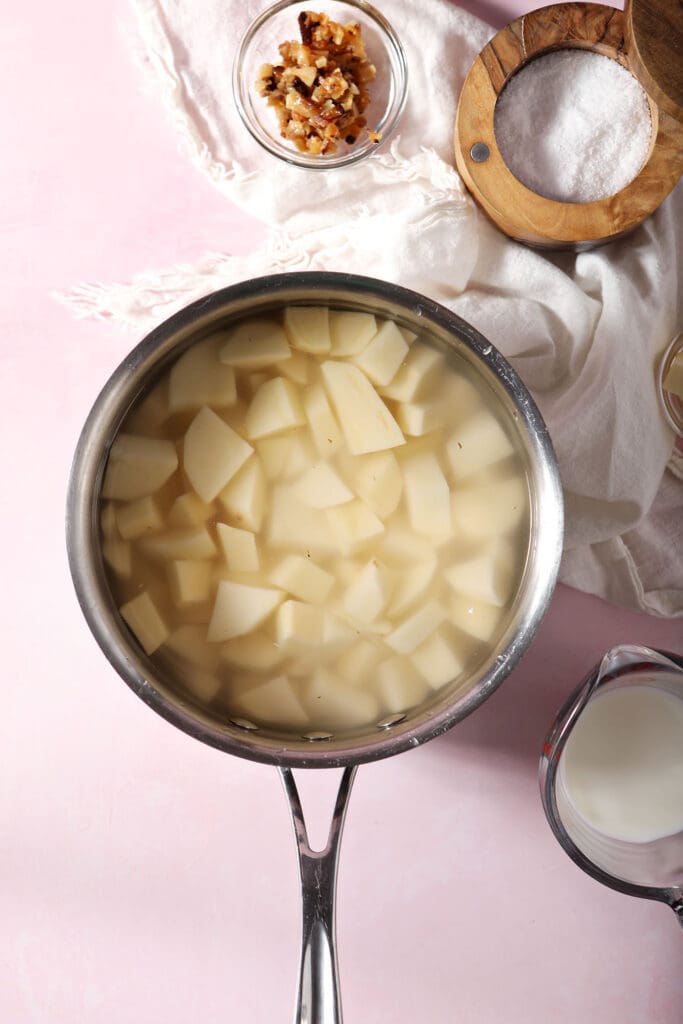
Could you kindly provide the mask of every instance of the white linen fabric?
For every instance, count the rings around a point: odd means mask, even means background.
[[[561,580],[618,604],[661,615],[683,615],[683,482],[666,469],[675,442],[658,403],[655,372],[658,360],[683,319],[683,184],[679,185],[651,219],[626,238],[582,254],[542,254],[508,240],[477,211],[452,164],[452,135],[457,97],[470,64],[494,30],[446,0],[383,0],[382,9],[405,44],[409,68],[409,101],[394,139],[355,166],[322,172],[292,168],[263,151],[243,127],[233,103],[230,73],[240,36],[264,4],[255,0],[133,0],[140,54],[154,74],[189,156],[229,199],[271,227],[268,243],[246,258],[210,253],[195,265],[139,274],[127,285],[80,285],[61,298],[80,316],[107,317],[142,332],[194,298],[238,280],[282,270],[319,269],[367,273],[423,292],[468,320],[508,357],[538,402],[558,454],[566,500],[566,535]]]

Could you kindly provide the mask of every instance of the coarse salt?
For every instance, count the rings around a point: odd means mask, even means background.
[[[618,192],[633,180],[645,162],[650,147],[651,119],[646,94],[632,74],[613,59],[593,52],[568,49],[547,54],[528,63],[507,84],[496,105],[494,119],[496,141],[506,164],[518,180],[539,195],[562,202],[583,203],[603,199]]]

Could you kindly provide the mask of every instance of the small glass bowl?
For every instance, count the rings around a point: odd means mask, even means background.
[[[683,331],[672,339],[672,341],[662,357],[659,367],[658,376],[658,383],[660,398],[665,415],[670,425],[679,437],[683,439],[683,399],[668,391],[664,387],[664,379],[676,354],[683,349]]]
[[[316,169],[330,169],[356,163],[378,148],[392,133],[404,108],[407,95],[407,62],[401,42],[391,26],[381,13],[364,0],[327,0],[320,4],[315,0],[280,0],[258,16],[247,30],[239,46],[233,68],[233,92],[238,111],[246,127],[255,140],[274,156],[300,167]],[[297,18],[301,12],[321,9],[334,21],[344,24],[351,21],[360,23],[368,58],[376,67],[376,77],[369,87],[370,103],[364,114],[369,129],[382,137],[374,143],[367,132],[362,133],[355,144],[340,143],[336,153],[315,155],[301,152],[290,142],[280,136],[276,112],[256,90],[259,69],[263,63],[277,63],[279,56],[278,46],[285,40],[300,40]]]

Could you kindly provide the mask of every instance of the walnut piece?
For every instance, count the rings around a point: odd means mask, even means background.
[[[366,128],[366,119],[362,116],[369,103],[368,85],[375,77],[376,69],[367,59],[360,27],[357,23],[338,24],[324,14],[305,11],[298,18],[301,41],[286,41],[279,45],[281,63],[261,65],[256,85],[257,92],[274,108],[278,118],[281,136],[294,144],[298,150],[311,154],[335,154],[340,141],[353,146],[365,128],[373,142],[379,142],[380,136]]]

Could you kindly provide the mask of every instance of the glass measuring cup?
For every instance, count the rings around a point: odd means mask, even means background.
[[[631,644],[612,648],[582,682],[561,708],[545,740],[539,767],[541,797],[546,817],[559,843],[575,863],[595,879],[623,893],[664,902],[672,908],[683,928],[683,814],[679,829],[639,840],[617,836],[607,828],[599,828],[580,810],[570,792],[566,776],[567,748],[575,728],[591,703],[624,688],[654,689],[668,701],[671,697],[683,701],[683,658]],[[592,766],[597,784],[599,771],[609,772],[614,767],[607,752],[603,755],[599,752]],[[606,703],[600,708],[602,724],[611,727]],[[591,712],[596,722],[594,705]]]

